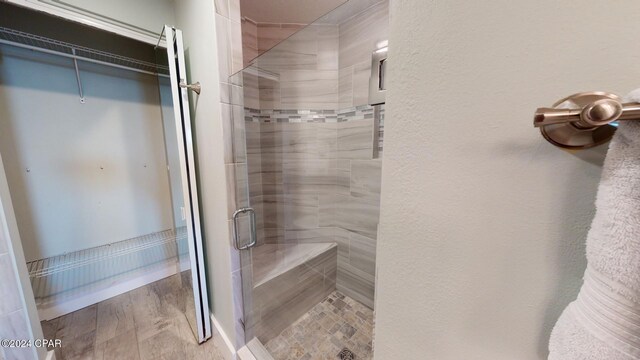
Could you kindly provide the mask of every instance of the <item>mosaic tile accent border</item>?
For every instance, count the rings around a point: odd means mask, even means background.
[[[362,105],[364,106],[359,106],[351,108],[343,109],[338,111],[338,122],[343,122],[348,121],[368,119],[373,119],[374,115],[374,107],[369,105]]]
[[[275,110],[268,109],[264,110],[245,108],[245,121],[249,122],[270,123],[319,123],[342,122],[367,119],[373,119],[374,115],[374,107],[369,105],[364,105],[355,107],[338,110]],[[384,115],[384,105],[380,105],[380,113]]]
[[[355,107],[338,110],[273,110],[269,109],[263,110],[249,108],[245,108],[245,121],[256,123],[328,123],[345,122],[357,120],[374,119],[374,107],[369,105],[363,105]],[[380,115],[378,131],[378,152],[383,152],[384,119],[385,117],[385,106],[383,103],[379,110]]]
[[[268,123],[323,123],[338,122],[338,113],[334,110],[260,110],[245,108],[245,121],[249,122]]]

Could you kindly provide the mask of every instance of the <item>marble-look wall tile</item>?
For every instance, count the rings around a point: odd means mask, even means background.
[[[377,47],[380,42],[388,40],[388,30],[389,22],[388,1],[381,1],[381,2],[350,18],[345,22],[339,24],[339,54],[340,68],[349,67],[366,60],[371,61],[371,54]]]
[[[353,70],[353,80],[352,84],[353,88],[352,106],[358,106],[365,105],[369,104],[369,89],[371,73],[371,59],[363,62],[358,63],[352,66]]]
[[[263,195],[262,180],[262,174],[260,166],[260,162],[261,160],[260,155],[253,154],[248,156],[248,160],[247,165],[248,170],[249,196],[252,205],[254,203],[254,199],[258,197]],[[255,157],[257,160],[253,160]]]
[[[373,159],[373,120],[360,120],[358,121],[341,122],[338,131],[338,157],[344,159]]]
[[[334,123],[254,122],[255,117],[268,115],[268,120],[279,119],[277,113],[266,112],[247,118],[247,125],[260,125],[260,172],[262,184],[262,194],[252,199],[252,203],[260,204],[264,218],[262,243],[275,243],[336,242],[338,251],[338,267],[335,271],[342,287],[353,285],[352,293],[370,307],[373,302],[372,292],[375,269],[375,245],[379,212],[379,200],[381,160],[372,158],[373,151],[372,127],[371,112],[354,108],[343,112],[338,116],[344,121]],[[286,119],[295,121],[296,112],[291,112]],[[249,153],[257,153],[253,145]]]
[[[377,50],[380,44],[388,39],[388,1],[382,1],[339,25],[339,68],[342,75],[353,74],[353,82],[348,82],[343,78],[341,89],[340,108],[356,106],[368,104],[368,99],[371,58],[373,51]],[[353,94],[350,100],[348,94]]]
[[[379,203],[373,203],[350,196],[346,202],[342,202],[336,213],[337,222],[338,226],[371,238],[377,238],[377,229],[379,221],[379,214],[380,212]]]
[[[337,173],[337,161],[333,160],[292,160],[284,163],[284,175],[283,179],[285,186],[286,193],[334,193]]]
[[[338,248],[338,264],[344,263],[349,263],[350,239],[350,234],[352,233],[347,230],[341,228],[333,227],[334,240],[337,244]]]
[[[235,164],[231,163],[229,164],[225,164],[226,190],[228,196],[227,207],[227,218],[230,219],[234,211],[238,208],[236,199],[237,195],[236,187],[239,185],[236,181]]]
[[[259,78],[257,75],[247,72],[242,73],[243,80],[244,102],[244,107],[251,109],[257,109],[261,108],[260,101],[259,82]]]
[[[242,86],[235,84],[230,84],[230,98],[229,100],[230,104],[235,105],[244,106],[244,91]]]
[[[376,239],[363,236],[352,232],[350,235],[350,245],[349,255],[350,253],[349,261],[350,265],[370,275],[375,276],[376,244]]]
[[[312,124],[304,123],[291,123],[287,124],[274,124],[274,126],[264,126],[265,134],[268,138],[267,146],[263,149],[267,153],[271,151],[275,153],[281,154],[281,158],[285,161],[294,160],[313,159],[318,158],[317,127]]]
[[[285,109],[298,109],[302,108],[313,109],[336,109],[338,100],[338,70],[293,70],[281,73],[281,106]]]
[[[322,159],[337,159],[337,135],[338,123],[319,123],[315,126],[317,130],[316,136],[318,157]]]
[[[379,204],[380,200],[381,186],[381,171],[382,163],[381,159],[376,159],[372,160],[351,160],[350,185],[350,194],[355,197],[372,203],[373,204]]]
[[[338,263],[337,284],[337,290],[371,308],[374,306],[375,281],[375,277],[360,270],[348,264],[342,263]]]
[[[233,154],[233,159],[235,163],[246,163],[247,159],[246,149],[247,145],[246,132],[246,123],[244,119],[244,108],[238,105],[231,105],[232,126]],[[236,87],[235,85],[231,85],[232,87]]]
[[[237,15],[237,19],[234,19],[235,11],[230,8],[230,16],[232,16],[231,20],[229,23],[230,27],[231,55],[231,74],[241,71],[244,67],[243,47],[242,34],[242,27],[238,9]],[[230,0],[230,3],[234,2],[239,0]]]
[[[337,105],[338,35],[338,27],[334,25],[310,25],[287,38],[269,51],[261,55],[256,62],[257,67],[269,73],[273,73],[277,79],[264,77],[260,79],[260,96],[262,109],[335,109]],[[259,49],[264,42],[270,46],[276,41],[281,41],[284,35],[290,35],[289,31],[299,29],[298,25],[282,24],[258,24],[258,37]]]
[[[303,25],[291,24],[283,27],[281,24],[273,24],[257,23],[258,45],[258,49],[260,54],[264,53],[292,35],[300,29]]]
[[[231,39],[229,31],[230,29],[230,20],[226,17],[216,13],[215,20],[216,18],[216,34],[218,46],[217,45],[218,59],[218,68],[220,79],[220,81],[226,82],[231,74]]]
[[[232,103],[231,98],[231,85],[228,83],[224,82],[220,82],[219,86],[220,88],[220,99],[221,103],[229,105]]]
[[[280,73],[280,71],[299,70],[310,70],[317,69],[317,33],[314,28],[309,28],[296,33],[261,55],[258,59],[256,63],[260,68],[269,71]],[[281,37],[283,32],[289,32],[294,31],[293,29],[277,27],[271,27],[263,28],[262,24],[258,24],[258,40],[259,50],[262,51],[263,37],[265,33],[272,37]],[[270,39],[268,40],[280,41],[276,39]]]
[[[332,248],[300,265],[281,274],[254,288],[253,293],[253,302],[254,306],[260,314],[261,321],[252,329],[254,333],[262,342],[266,342],[277,335],[288,326],[331,293],[336,288],[327,285],[337,281],[334,270],[337,266],[337,247]],[[329,277],[325,283],[326,276]]]
[[[314,228],[318,227],[318,194],[298,194],[284,194],[284,203],[285,229],[299,229]]]
[[[339,52],[339,35],[338,26],[332,25],[310,25],[316,27],[317,45],[317,69],[322,70],[339,70],[339,58],[337,55]]]
[[[253,155],[257,155],[258,159],[261,155],[261,124],[252,122],[245,122],[245,126],[246,150],[248,156]],[[245,116],[243,112],[240,116]]]
[[[281,168],[282,150],[284,145],[282,132],[280,131],[281,127],[278,123],[269,123],[267,124],[261,124],[260,129],[261,136],[260,140],[261,144],[261,151],[263,159],[263,170],[277,170]],[[279,163],[275,162],[280,159]]]
[[[262,161],[262,171],[261,175],[263,184],[263,194],[274,194],[273,190],[277,190],[275,185],[280,185],[281,189],[283,182],[283,161],[280,154],[270,154],[262,154],[261,163]]]
[[[259,93],[260,109],[277,109],[281,108],[281,90],[279,78],[277,79],[268,78],[264,77],[259,77]]]
[[[377,228],[379,220],[379,206],[363,200],[350,196],[333,194],[325,195],[319,195],[319,223],[321,227],[339,227],[368,237],[377,238]]]
[[[291,229],[285,229],[285,239],[287,239],[287,242],[294,243],[320,243],[333,242],[334,238],[335,230],[334,228],[321,228],[315,227],[317,228]]]
[[[285,232],[284,228],[280,227],[276,228],[265,228],[264,231],[264,235],[265,243],[270,244],[278,244],[288,242],[285,238]]]
[[[347,159],[341,159],[339,158],[337,162],[337,168],[341,170],[346,170],[350,171],[351,167],[351,160]]]
[[[239,208],[249,206],[249,186],[247,178],[247,166],[243,163],[236,164],[225,164],[225,170],[228,200],[228,218],[231,219],[232,214]]]
[[[339,77],[338,86],[339,90],[338,101],[338,106],[340,109],[349,108],[353,106],[353,67],[348,67],[339,69]]]
[[[236,200],[236,209],[249,206],[249,192],[248,171],[246,163],[234,163],[235,176],[236,188],[235,186]]]
[[[243,279],[241,270],[237,270],[232,273],[231,280],[232,280],[233,302],[233,316],[236,323],[235,328],[236,345],[238,348],[244,346],[245,331],[242,330],[246,325],[244,324],[254,324],[256,321],[253,310],[252,312],[252,300],[251,296],[243,297]],[[245,311],[245,309],[249,309],[249,311]]]
[[[259,53],[262,54],[270,49],[276,45],[285,38],[282,34],[280,24],[264,24],[257,23],[257,41]]]
[[[348,201],[348,196],[344,195],[340,195],[332,193],[328,193],[324,194],[319,194],[319,227],[338,227],[338,222],[336,218],[336,214],[337,210],[342,204],[344,202]]]
[[[223,146],[225,164],[232,164],[234,161],[233,145],[234,141],[233,134],[233,119],[232,114],[231,105],[225,103],[221,103],[220,106],[221,110],[220,119],[222,127],[223,134],[225,134]],[[221,84],[221,91],[225,86],[228,90],[228,84]]]
[[[351,192],[351,171],[348,169],[342,169],[338,168],[336,171],[336,178],[335,193],[341,195],[349,195]]]
[[[251,20],[247,18],[243,18],[241,22],[242,30],[243,57],[243,59],[245,68],[252,60],[258,56],[257,24]]]
[[[284,195],[263,195],[262,199],[264,225],[265,229],[270,228],[279,228],[284,229],[284,223],[285,219],[284,212],[284,208],[285,204],[284,199]]]
[[[250,95],[259,99],[260,112],[244,117],[249,121],[260,123],[260,178],[263,193],[251,197],[252,203],[259,204],[264,216],[262,236],[264,243],[336,242],[336,266],[324,268],[324,284],[339,289],[368,306],[373,307],[376,235],[379,213],[380,161],[374,158],[372,110],[353,106],[367,104],[371,54],[377,46],[377,39],[386,40],[387,4],[379,4],[337,26],[311,26],[293,35],[256,61],[257,85],[258,90],[245,91],[245,100]],[[262,26],[258,25],[258,51],[265,51],[283,38],[286,31],[280,26]],[[259,315],[271,332],[288,321],[286,315],[275,316],[271,310]],[[289,110],[333,111],[333,115],[313,117]],[[255,144],[246,148],[250,164],[251,154],[257,154]],[[303,298],[288,304],[289,309],[305,302]],[[246,130],[247,142],[259,143]],[[280,306],[287,300],[278,297],[272,304]],[[255,80],[247,77],[245,84],[256,84]],[[279,294],[296,290],[275,291]]]
[[[237,250],[235,244],[234,232],[235,230],[233,220],[229,219],[227,222],[228,228],[231,235],[230,244],[230,256],[231,272],[239,270],[242,266],[241,251]],[[239,237],[241,236],[247,237],[246,231],[241,231],[244,233],[242,234],[239,233]],[[244,244],[244,241],[240,242]]]

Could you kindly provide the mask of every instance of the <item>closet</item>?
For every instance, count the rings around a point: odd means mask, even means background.
[[[183,89],[178,87],[180,48],[172,41],[178,37],[169,26],[172,57],[167,57],[167,49],[130,39],[36,12],[0,3],[0,149],[8,181],[31,282],[41,321],[52,319],[183,271],[185,291],[194,292],[199,327],[205,327],[206,290],[199,287],[204,281],[203,274],[191,274],[191,268],[197,266],[200,235],[195,178],[189,178],[189,158],[192,154],[189,123],[184,121]],[[176,58],[176,63],[168,64],[168,58]],[[199,340],[208,337],[204,329]]]

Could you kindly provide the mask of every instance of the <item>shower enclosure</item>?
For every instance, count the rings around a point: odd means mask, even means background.
[[[336,357],[340,352],[352,352],[360,359],[372,358],[372,336],[375,289],[375,259],[383,146],[384,106],[384,56],[387,45],[388,1],[351,0],[345,4],[301,30],[252,61],[251,65],[230,79],[230,83],[242,87],[244,105],[232,108],[236,189],[239,206],[253,208],[255,221],[247,214],[239,213],[235,222],[236,247],[240,250],[245,338],[249,348],[256,355],[267,352],[277,359],[292,358],[321,359]]]

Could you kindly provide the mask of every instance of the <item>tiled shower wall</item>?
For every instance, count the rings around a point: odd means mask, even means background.
[[[268,243],[338,242],[338,265],[337,286],[339,290],[373,308],[375,269],[375,251],[379,213],[381,161],[377,155],[381,144],[375,143],[374,108],[367,105],[371,54],[386,37],[388,18],[387,2],[381,2],[337,24],[310,25],[257,59],[256,65],[244,72],[245,123],[250,200],[258,215],[259,241]]]
[[[382,1],[372,6],[366,10],[350,18],[339,24],[339,87],[338,108],[342,109],[367,104],[368,100],[369,79],[371,68],[371,56],[373,51],[385,45],[388,38],[388,30],[389,14],[387,1]]]
[[[305,24],[285,23],[280,24],[268,23],[259,23],[247,17],[242,17],[242,38],[244,63],[246,67],[254,58],[267,51],[305,26]]]
[[[337,286],[339,290],[371,307],[373,306],[377,225],[379,216],[381,159],[374,159],[373,124],[373,109],[369,106],[364,112],[367,119],[352,119],[340,122],[270,122],[274,114],[251,118],[247,123],[249,168],[251,180],[250,184],[251,202],[258,214],[258,226],[261,242],[269,243],[337,242],[338,246],[338,265]]]
[[[221,110],[220,119],[225,141],[224,146],[225,171],[228,199],[228,222],[229,234],[232,234],[232,215],[237,208],[248,206],[247,189],[242,186],[246,183],[247,163],[244,126],[242,76],[230,76],[243,69],[243,56],[240,5],[240,0],[214,0],[218,61],[218,67],[220,82],[220,106]],[[248,252],[241,252],[236,250],[233,245],[233,240],[230,236],[228,245],[231,269],[231,278],[234,324],[222,324],[225,331],[234,332],[235,343],[233,345],[237,350],[245,344],[244,313],[245,308],[251,308],[251,297],[243,297],[243,293],[250,293],[250,283],[242,280],[242,272],[250,273],[251,263],[251,258]],[[249,240],[248,231],[240,234],[241,241],[246,244]],[[209,280],[210,289],[215,289],[215,285]],[[219,348],[226,348],[227,344],[219,344]],[[214,341],[220,341],[221,337],[215,336]]]

